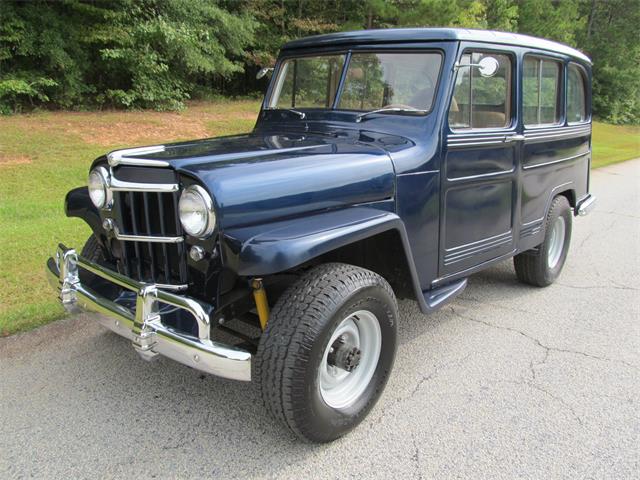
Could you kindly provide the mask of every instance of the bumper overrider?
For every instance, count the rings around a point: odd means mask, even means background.
[[[149,360],[161,355],[198,370],[221,377],[245,381],[251,381],[251,352],[210,340],[210,318],[202,303],[189,297],[175,294],[159,289],[156,285],[139,282],[89,261],[60,243],[55,258],[48,258],[46,271],[49,282],[58,292],[62,305],[70,312],[91,312],[97,322],[114,332],[129,339],[142,358]],[[134,292],[136,296],[136,307],[133,311],[95,292],[80,281],[79,272],[81,268],[124,289]],[[185,311],[192,315],[197,323],[198,337],[181,332],[163,324],[159,304],[165,304]]]

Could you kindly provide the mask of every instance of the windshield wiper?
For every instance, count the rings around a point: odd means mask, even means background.
[[[400,113],[398,112],[404,113],[408,112],[413,113],[427,113],[427,110],[412,108],[389,107],[387,108],[382,108],[369,111],[361,113],[356,117],[356,122],[361,122],[363,118],[369,115],[379,113],[384,113],[388,112],[393,113]]]
[[[303,112],[296,110],[292,108],[285,108],[267,107],[269,108],[265,108],[265,110],[284,110],[295,114],[299,116],[300,120],[306,118],[306,114]]]

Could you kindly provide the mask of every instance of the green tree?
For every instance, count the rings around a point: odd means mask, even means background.
[[[245,49],[252,42],[256,23],[250,15],[237,12],[233,14],[207,0],[107,0],[95,3],[76,0],[66,0],[61,2],[49,1],[27,2],[2,2],[0,9],[0,108],[17,110],[34,103],[67,108],[82,105],[112,105],[130,107],[179,108],[200,83],[205,83],[213,78],[227,78],[243,70]]]
[[[586,20],[584,28],[580,30],[576,37],[578,45],[593,59],[593,109],[602,119],[615,123],[640,123],[640,36],[637,29],[640,24],[640,0],[584,0],[581,5],[581,12]]]
[[[580,15],[578,8],[582,0],[518,0],[518,16],[517,29],[518,33],[524,33],[565,43],[572,46],[576,46],[576,32],[584,27],[585,21],[584,17]]]

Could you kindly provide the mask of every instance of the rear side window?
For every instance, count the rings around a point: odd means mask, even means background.
[[[561,106],[560,97],[561,74],[562,70],[560,62],[553,60],[527,56],[524,62],[523,87],[524,123],[528,126],[534,125],[557,124],[561,122]]]
[[[464,54],[461,58],[457,73],[454,93],[449,112],[449,124],[452,129],[469,128],[499,128],[509,126],[511,118],[511,94],[512,62],[509,56],[493,53],[475,52]],[[497,70],[490,76],[483,75],[481,69],[477,67],[484,57],[493,57],[497,63]]]
[[[586,95],[585,76],[582,69],[576,65],[570,64],[568,70],[567,95],[567,118],[569,123],[579,122],[583,122],[587,120],[586,103]]]

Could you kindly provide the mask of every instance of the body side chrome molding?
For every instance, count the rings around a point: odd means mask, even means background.
[[[565,138],[570,138],[591,135],[591,124],[565,127],[563,126],[528,129],[523,134],[507,133],[496,133],[492,134],[484,132],[459,134],[452,134],[447,137],[447,147],[451,149],[459,147],[486,146],[506,144],[521,141],[527,143],[548,140],[559,140]]]
[[[522,170],[528,170],[549,165],[555,164],[572,160],[588,155],[592,152],[588,151],[576,155],[546,162],[529,165],[524,165]]]

